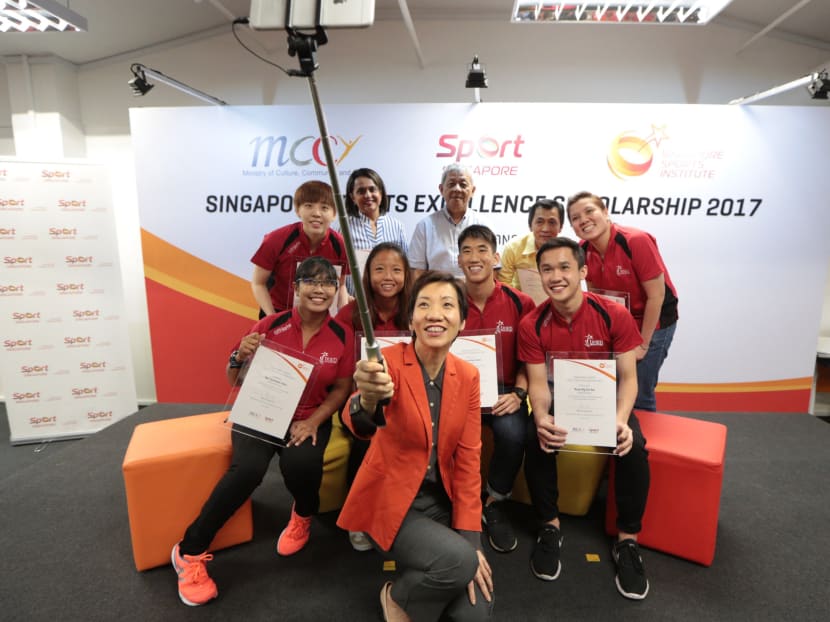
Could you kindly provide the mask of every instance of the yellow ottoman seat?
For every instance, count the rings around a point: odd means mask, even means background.
[[[561,452],[557,456],[557,475],[559,491],[558,507],[561,513],[577,516],[584,516],[589,510],[605,471],[608,458],[606,454]],[[482,425],[482,445],[481,468],[482,480],[486,481],[494,446],[492,430],[489,426]],[[528,504],[532,503],[522,467],[514,484],[511,499]],[[592,450],[593,447],[569,446],[570,449],[584,450]]]

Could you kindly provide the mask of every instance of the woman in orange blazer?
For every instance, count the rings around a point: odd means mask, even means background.
[[[443,616],[453,620],[487,620],[492,614],[492,572],[481,550],[480,410],[479,375],[475,367],[449,353],[450,346],[463,327],[467,305],[461,286],[448,273],[426,272],[415,282],[408,309],[413,342],[383,349],[384,364],[360,360],[355,375],[357,389],[343,420],[357,436],[373,438],[337,522],[343,529],[366,532],[377,548],[396,561],[400,578],[394,583],[386,582],[380,596],[384,620],[437,620]],[[379,405],[384,398],[390,400],[385,407]]]

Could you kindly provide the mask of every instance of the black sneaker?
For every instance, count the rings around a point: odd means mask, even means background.
[[[497,501],[483,507],[482,522],[485,527],[489,542],[493,549],[499,552],[504,553],[512,551],[517,548],[518,542],[516,537],[509,522],[503,514]]]
[[[613,558],[617,566],[616,585],[620,594],[629,599],[640,600],[646,598],[649,588],[649,583],[645,576],[644,566],[637,542],[632,539],[626,539],[616,543],[612,548]]]
[[[560,552],[562,537],[559,529],[552,525],[546,524],[540,531],[532,555],[530,564],[533,574],[541,580],[552,581],[557,579],[561,571]]]

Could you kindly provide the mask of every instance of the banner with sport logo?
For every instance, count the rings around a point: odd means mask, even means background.
[[[390,197],[391,215],[401,220],[410,235],[420,219],[442,206],[438,186],[443,168],[454,162],[470,167],[477,188],[471,203],[496,233],[500,245],[528,230],[527,211],[536,198],[563,198],[586,189],[606,198],[612,221],[646,230],[656,238],[679,295],[679,325],[658,386],[658,407],[664,410],[807,411],[830,246],[826,241],[830,217],[823,195],[814,190],[830,169],[830,142],[818,138],[830,134],[830,110],[820,108],[601,104],[485,104],[327,105],[326,114],[343,191],[353,169],[366,166],[380,172]],[[159,401],[222,402],[228,390],[223,371],[232,345],[251,327],[258,311],[250,288],[251,258],[266,233],[296,220],[291,201],[295,188],[309,179],[328,180],[312,106],[271,107],[211,107],[131,110],[156,388]],[[576,237],[567,223],[562,234]]]
[[[13,444],[88,435],[136,410],[136,395],[129,345],[112,201],[105,167],[80,163],[0,161],[0,236],[3,260],[0,276],[0,324],[3,336],[3,355],[0,370]]]

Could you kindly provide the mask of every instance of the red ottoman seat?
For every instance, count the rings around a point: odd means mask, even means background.
[[[714,559],[723,475],[727,428],[722,424],[653,412],[636,411],[648,448],[651,479],[649,495],[638,540],[641,545],[709,566]],[[617,516],[614,490],[615,460],[611,459],[606,514],[606,532],[612,535],[617,535],[616,520]]]

